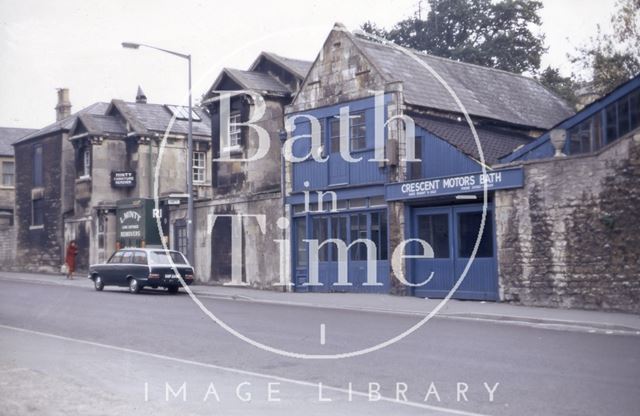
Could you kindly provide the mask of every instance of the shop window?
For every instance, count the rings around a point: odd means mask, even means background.
[[[2,186],[7,187],[14,187],[15,181],[15,163],[12,161],[2,161]]]
[[[386,202],[384,196],[377,196],[375,197],[370,197],[369,200],[369,205],[370,207],[379,206],[386,206]]]
[[[317,241],[319,245],[323,243],[328,237],[328,219],[325,217],[314,217],[313,220],[313,239]],[[318,260],[322,262],[328,261],[328,244],[324,244],[319,250],[318,255]]]
[[[39,199],[32,200],[32,226],[39,226],[44,225],[44,199],[41,198]]]
[[[350,219],[351,225],[350,229],[351,237],[350,241],[353,242],[359,239],[367,239],[367,214],[353,214]],[[350,249],[351,255],[351,260],[358,261],[362,261],[367,260],[367,246],[363,243],[357,243]]]
[[[366,149],[366,122],[364,113],[359,113],[351,116],[350,121],[350,147],[351,151],[355,151],[362,150]]]
[[[387,237],[387,229],[386,212],[375,212],[371,214],[371,239],[376,245],[377,260],[388,260]]]
[[[347,217],[343,215],[338,216],[334,216],[330,217],[331,226],[330,227],[330,239],[338,239],[346,243],[348,238],[347,233]],[[329,259],[332,261],[338,261],[338,255],[337,248],[336,244],[329,244]]]
[[[296,266],[299,268],[305,268],[308,264],[308,245],[304,240],[307,238],[306,233],[306,218],[296,218],[294,221],[295,225],[294,225],[296,236]]]
[[[434,252],[434,258],[450,258],[449,243],[449,231],[448,214],[434,214],[432,215],[419,215],[417,219],[418,234],[418,238],[428,243],[432,248]]]
[[[43,148],[41,144],[38,144],[33,146],[32,163],[33,174],[32,179],[32,185],[35,187],[39,187],[43,186]]]
[[[330,136],[329,140],[330,144],[330,152],[334,154],[339,153],[340,149],[340,119],[334,117],[329,120],[329,128]]]
[[[475,246],[479,231],[482,218],[482,212],[458,213],[458,256],[462,258],[469,258],[471,255]],[[493,243],[492,239],[493,229],[493,220],[490,211],[487,211],[485,224],[476,257],[480,258],[493,257]]]
[[[359,198],[355,199],[351,199],[349,202],[349,207],[353,209],[356,208],[364,208],[367,206],[367,202],[366,198]]]
[[[204,183],[206,179],[206,152],[196,151],[193,154],[192,164],[193,174],[193,182],[200,183]]]

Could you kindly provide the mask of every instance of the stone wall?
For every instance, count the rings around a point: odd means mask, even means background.
[[[640,222],[637,217],[640,206],[640,133],[636,130],[635,135],[622,138],[595,154],[528,162],[524,163],[525,185],[522,189],[496,191],[495,203],[501,296],[504,300],[527,305],[626,311],[640,313]]]
[[[15,257],[16,248],[15,229],[17,227],[5,224],[0,224],[0,270],[7,270],[13,265]]]

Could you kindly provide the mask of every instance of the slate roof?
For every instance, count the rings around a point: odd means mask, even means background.
[[[23,137],[36,131],[36,129],[17,128],[7,127],[0,127],[0,156],[14,156],[14,150],[12,144]]]
[[[78,117],[79,122],[83,124],[89,134],[96,135],[123,135],[127,134],[125,125],[115,116],[96,114],[83,114]]]
[[[55,122],[24,137],[16,142],[14,143],[19,143],[38,137],[62,130],[70,130],[76,121],[77,116],[81,114],[103,114],[110,104],[101,102],[97,102],[90,105],[62,120]]]
[[[130,124],[134,131],[139,134],[158,133],[163,134],[169,125],[173,115],[166,105],[145,103],[127,102],[120,100],[112,100],[112,104],[106,114],[112,114],[115,107],[120,112]],[[210,137],[211,133],[210,119],[205,111],[199,108],[193,107],[194,112],[200,117],[200,121],[193,121],[193,135]],[[188,120],[176,118],[171,128],[171,133],[188,135]]]
[[[479,151],[470,127],[465,120],[459,121],[445,119],[428,116],[418,116],[411,114],[415,124],[423,128],[449,143],[464,153],[480,161]],[[478,135],[486,164],[491,165],[497,163],[500,157],[504,156],[510,153],[519,146],[530,143],[533,139],[523,134],[485,126],[474,126]]]
[[[288,69],[300,78],[301,80],[305,78],[313,63],[314,62],[309,61],[290,58],[284,57],[274,53],[270,52],[262,52],[261,54],[277,62],[281,65]]]
[[[414,51],[417,56],[439,74],[457,95],[469,114],[525,126],[547,129],[575,113],[565,102],[553,94],[533,79],[504,71],[437,57]],[[435,109],[460,113],[460,109],[451,96],[435,77],[414,58],[391,46],[369,41],[355,35],[349,36],[387,81],[403,81],[403,89],[406,103]]]
[[[262,72],[238,70],[238,69],[225,68],[223,71],[236,82],[244,88],[249,90],[264,91],[285,94],[289,94],[293,92],[290,88],[276,79],[276,78]]]

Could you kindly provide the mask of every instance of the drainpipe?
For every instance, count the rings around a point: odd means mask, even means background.
[[[281,165],[280,174],[281,184],[280,188],[282,203],[282,218],[287,218],[289,221],[286,210],[286,171],[284,153],[284,146],[287,139],[287,133],[285,129],[279,130],[279,135],[281,147],[280,163]],[[282,234],[281,238],[284,242],[286,239],[286,226],[281,229]],[[283,289],[284,291],[288,291],[289,286],[285,285]],[[289,251],[289,255],[291,254],[292,246],[290,243]],[[289,265],[287,265],[287,268],[291,268],[291,262],[289,258]],[[289,277],[291,281],[292,276],[291,272]],[[289,228],[290,230],[292,225],[290,222]]]

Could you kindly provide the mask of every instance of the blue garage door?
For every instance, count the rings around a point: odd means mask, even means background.
[[[482,218],[482,205],[475,205],[429,208],[413,208],[411,230],[412,238],[419,238],[430,244],[434,252],[433,258],[424,259],[420,258],[412,259],[409,268],[413,283],[423,282],[433,273],[431,279],[424,285],[414,289],[414,295],[421,297],[442,298],[449,293],[466,268],[477,240]],[[495,253],[493,210],[488,208],[485,226],[475,258],[471,264],[463,281],[454,294],[454,299],[498,300],[497,267]],[[420,247],[415,243],[410,246],[414,254],[422,254]]]

